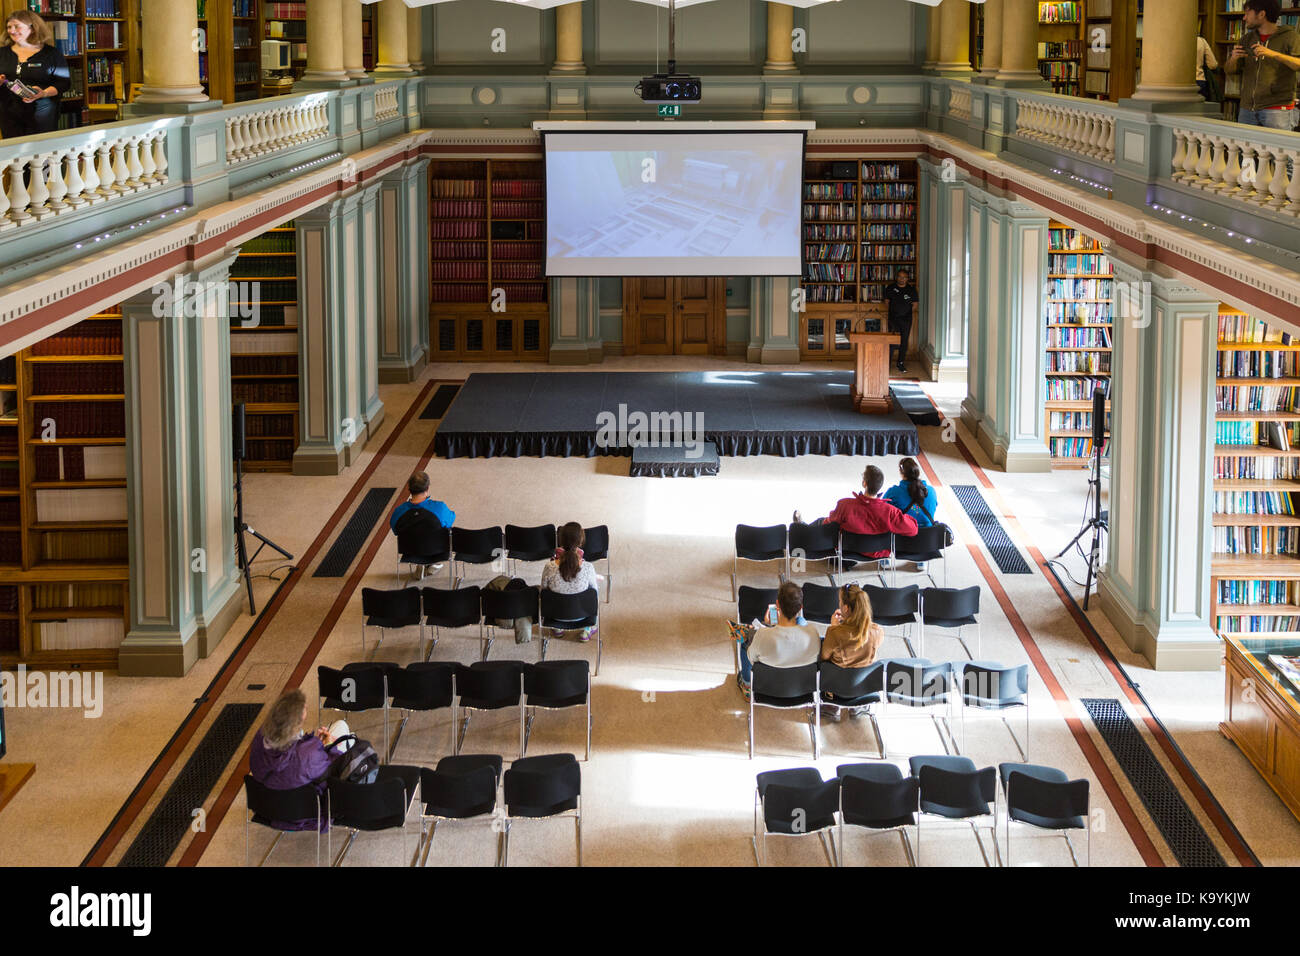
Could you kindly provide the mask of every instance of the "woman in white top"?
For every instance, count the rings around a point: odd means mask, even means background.
[[[1197,35],[1196,68],[1196,82],[1203,99],[1209,99],[1209,90],[1206,69],[1213,70],[1217,69],[1219,64],[1211,47],[1203,36]]]
[[[562,594],[579,594],[591,589],[598,590],[598,577],[592,564],[583,560],[582,545],[586,537],[582,526],[576,522],[570,522],[560,527],[557,535],[559,544],[554,559],[547,563],[542,573],[541,588]],[[584,642],[590,640],[597,629],[593,626],[582,629],[579,639]],[[549,628],[551,637],[558,637],[568,629],[562,628]]]

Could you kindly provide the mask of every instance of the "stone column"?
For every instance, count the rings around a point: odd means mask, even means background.
[[[976,434],[986,406],[985,363],[990,344],[990,318],[996,314],[987,308],[990,286],[995,285],[989,278],[1000,273],[1002,261],[1000,248],[989,241],[990,233],[988,222],[987,193],[968,185],[965,190],[970,282],[967,291],[967,396],[961,405],[961,419],[972,434]]]
[[[1036,0],[1003,0],[1001,64],[995,79],[999,85],[1014,86],[1044,87],[1049,86],[1039,73],[1037,62],[1037,39],[1038,33]]]
[[[420,205],[424,190],[421,180],[427,175],[428,160],[421,160],[382,176],[379,196],[380,249],[380,310],[378,375],[381,383],[408,382],[417,378],[427,361],[429,315],[427,274],[428,238],[427,205]]]
[[[922,160],[923,213],[929,239],[923,261],[927,274],[922,280],[924,292],[920,306],[920,333],[917,344],[921,362],[935,381],[961,381],[966,378],[967,356],[967,323],[966,202],[963,182],[943,182],[937,170]]]
[[[1220,667],[1221,644],[1213,629],[1210,573],[1213,531],[1210,503],[1213,485],[1215,398],[1214,392],[1218,304],[1178,278],[1145,271],[1116,259],[1109,248],[1117,283],[1129,283],[1127,299],[1138,304],[1127,316],[1117,313],[1114,326],[1111,403],[1109,530],[1098,592],[1103,610],[1130,648],[1144,655],[1159,670],[1211,670]]]
[[[586,73],[583,57],[583,2],[571,2],[556,8],[556,58],[552,72],[579,73]]]
[[[764,67],[764,73],[788,73],[797,70],[794,59],[792,38],[793,24],[793,7],[783,3],[770,2],[766,4],[767,20],[767,52]]]
[[[1132,99],[1156,103],[1185,103],[1200,104],[1204,102],[1195,83],[1196,65],[1196,46],[1193,41],[1198,31],[1198,0],[1161,0],[1144,13],[1143,33],[1149,37],[1188,38],[1188,42],[1152,42],[1142,44],[1141,81]]]
[[[800,360],[799,338],[800,314],[795,310],[794,293],[800,286],[799,276],[785,277],[755,277],[751,279],[751,317],[758,325],[758,339],[762,342],[757,359],[751,356],[749,360],[769,364],[798,364]]]
[[[349,80],[349,73],[344,67],[343,0],[311,0],[307,5],[307,69],[298,85],[317,85],[332,86]]]
[[[408,61],[413,72],[422,73],[424,69],[423,54],[424,32],[424,8],[420,7],[407,8],[407,31]]]
[[[933,72],[940,55],[941,23],[940,10],[936,7],[928,7],[926,12],[927,20],[927,34],[926,57],[922,67],[924,72]]]
[[[970,0],[943,0],[938,9],[940,25],[939,58],[934,68],[939,73],[946,76],[969,76],[972,72],[970,65]]]
[[[378,53],[375,74],[397,74],[408,75],[412,72],[408,58],[407,19],[407,8],[402,0],[380,0],[377,10]]]
[[[348,351],[349,334],[344,321],[345,311],[355,312],[355,302],[345,299],[342,277],[344,258],[342,227],[343,202],[338,200],[321,205],[295,219],[299,307],[299,442],[292,461],[294,475],[336,475],[345,468],[349,441],[345,440],[345,428],[355,441],[355,420],[350,428],[344,423],[349,414],[345,380],[349,362]]]
[[[980,76],[988,78],[995,77],[1000,70],[1003,45],[1003,8],[1004,0],[984,0],[984,26],[982,56]]]
[[[344,25],[343,34],[343,64],[348,77],[354,79],[363,79],[367,77],[364,66],[363,5],[360,0],[341,0]]]
[[[209,100],[200,83],[199,59],[193,40],[197,26],[197,5],[173,0],[142,0],[143,44],[143,86],[135,101],[139,103],[201,103]]]

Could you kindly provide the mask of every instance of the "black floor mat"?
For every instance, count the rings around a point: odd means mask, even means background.
[[[438,387],[424,409],[418,417],[422,420],[438,420],[444,416],[460,389],[460,385],[446,384]]]
[[[1006,574],[1031,574],[1031,569],[976,487],[972,485],[955,485],[951,488],[962,505],[1000,570]]]
[[[378,521],[383,517],[397,488],[372,488],[367,493],[315,571],[312,577],[344,577]]]

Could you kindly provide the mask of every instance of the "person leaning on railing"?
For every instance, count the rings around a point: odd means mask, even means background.
[[[18,10],[8,15],[4,37],[0,40],[0,133],[5,139],[54,131],[58,127],[59,97],[71,87],[69,67],[64,55],[55,47],[51,30],[42,18],[28,10]],[[10,87],[15,81],[21,85],[18,92]]]
[[[1290,131],[1296,127],[1296,74],[1300,67],[1300,34],[1289,25],[1277,23],[1280,12],[1280,0],[1245,0],[1243,7],[1243,25],[1246,31],[1225,62],[1225,72],[1229,74],[1242,73],[1240,107],[1237,119],[1239,123]]]

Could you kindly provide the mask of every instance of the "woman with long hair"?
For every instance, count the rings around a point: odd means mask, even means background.
[[[598,578],[594,566],[583,558],[582,546],[585,540],[585,533],[582,525],[576,522],[570,522],[559,527],[557,535],[558,544],[554,559],[547,563],[542,573],[541,588],[562,594],[579,594],[591,589],[598,589]],[[581,628],[579,639],[584,642],[589,641],[596,631],[596,626]],[[566,631],[578,628],[548,628],[551,637],[558,637]]]
[[[66,59],[55,45],[51,29],[40,16],[27,10],[18,10],[9,14],[6,20],[4,36],[0,38],[0,135],[7,139],[57,130],[60,96],[69,90],[71,83],[70,69]],[[21,84],[16,91],[10,84]]]
[[[920,528],[934,525],[934,517],[937,506],[937,494],[922,477],[921,469],[915,460],[909,457],[900,461],[900,481],[883,495],[884,499],[895,505],[901,512],[914,518]]]
[[[867,595],[857,583],[842,586],[840,593],[840,606],[833,616],[822,643],[820,658],[843,668],[855,668],[866,667],[874,662],[883,638],[883,629],[873,621],[872,609]],[[823,707],[823,719],[839,720],[839,707]],[[852,715],[856,717],[866,713],[867,707],[852,707]]]
[[[339,720],[329,727],[321,727],[310,734],[304,732],[307,715],[307,701],[303,690],[295,688],[284,693],[273,703],[267,718],[253,740],[250,756],[250,774],[261,784],[273,790],[289,790],[310,784],[316,785],[318,791],[324,791],[328,774],[337,757],[327,750],[338,738],[350,733],[347,723]],[[273,827],[284,830],[315,829],[316,819],[292,821],[273,821]],[[321,820],[322,831],[328,827],[329,820]]]

